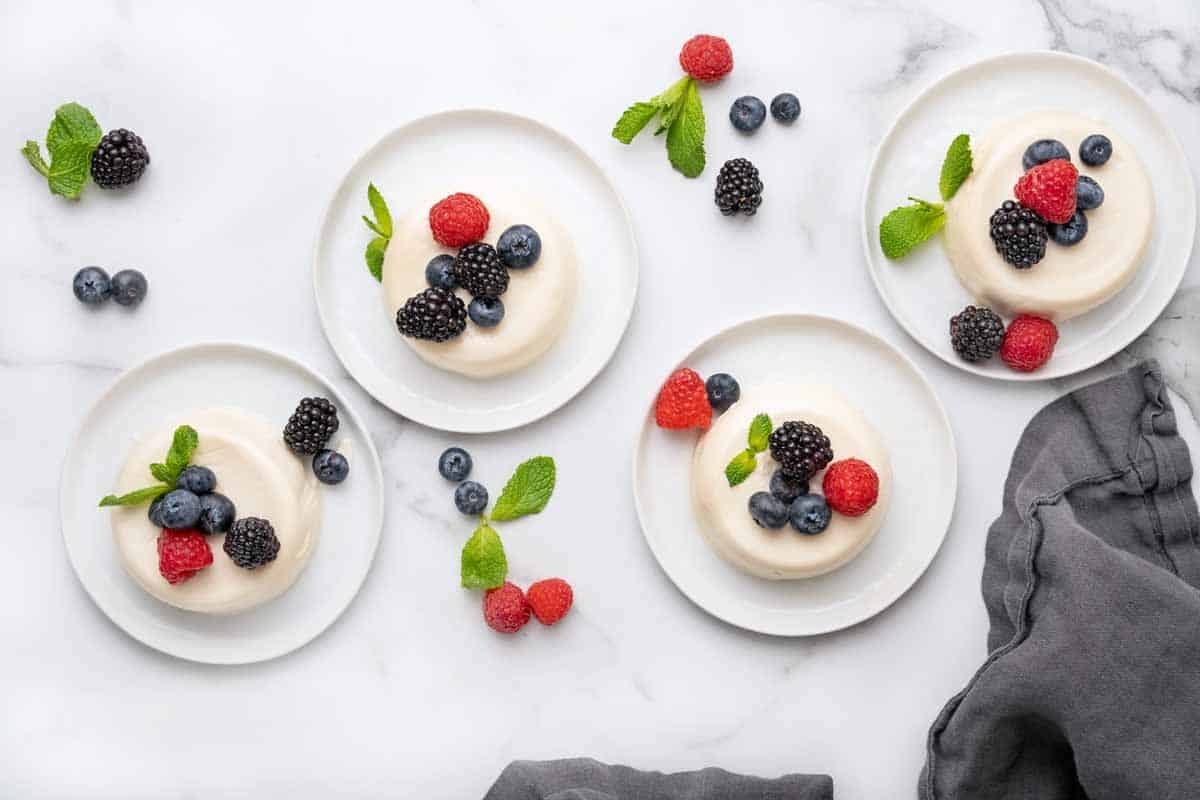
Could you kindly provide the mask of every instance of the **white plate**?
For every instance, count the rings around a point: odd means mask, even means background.
[[[1188,163],[1176,136],[1135,87],[1105,67],[1081,57],[1055,52],[1030,52],[991,58],[952,72],[921,94],[902,112],[880,145],[868,175],[864,197],[863,236],[868,266],[882,298],[898,322],[923,346],[950,364],[970,372],[999,379],[1029,381],[1057,378],[1094,366],[1128,345],[1158,317],[1180,284],[1192,250],[1196,218],[1195,188]],[[958,132],[980,135],[997,123],[1022,111],[1047,108],[1069,110],[1103,119],[1134,145],[1151,178],[1159,214],[1141,270],[1125,289],[1105,304],[1060,326],[1061,337],[1051,362],[1033,374],[1012,371],[996,358],[979,366],[962,361],[951,349],[947,329],[949,317],[973,300],[955,277],[939,240],[924,244],[900,261],[889,261],[880,250],[877,228],[882,217],[910,195],[937,199],[937,180],[946,147]]]
[[[379,458],[364,424],[327,380],[300,363],[266,349],[236,343],[207,343],[183,347],[155,356],[122,374],[87,414],[65,459],[60,486],[60,511],[67,554],[86,591],[109,618],[132,637],[157,650],[192,661],[226,664],[255,662],[277,657],[304,645],[325,630],[349,605],[366,577],[379,540],[383,516],[383,484]],[[109,511],[96,507],[99,498],[111,492],[134,437],[170,423],[174,415],[193,407],[234,406],[284,425],[301,397],[326,395],[338,406],[340,426],[335,438],[348,453],[351,475],[340,486],[322,487],[323,520],[317,547],[308,565],[290,589],[275,600],[236,616],[212,616],[179,610],[148,595],[123,571],[112,536]]]
[[[666,573],[684,594],[706,611],[734,626],[780,636],[814,635],[847,627],[879,613],[911,587],[932,560],[946,534],[956,501],[957,459],[953,434],[941,403],[913,363],[878,337],[846,322],[814,315],[780,314],[739,323],[702,343],[680,362],[706,376],[718,371],[730,372],[744,388],[778,379],[781,365],[787,365],[789,378],[832,385],[858,407],[881,435],[892,462],[895,485],[884,524],[868,547],[855,559],[829,574],[805,580],[769,581],[746,574],[719,557],[706,543],[692,510],[689,494],[690,463],[699,432],[662,430],[654,423],[653,400],[638,441],[633,471],[635,502],[646,541]]]
[[[318,309],[327,338],[350,374],[375,398],[399,414],[430,427],[461,433],[495,432],[525,425],[558,409],[579,392],[603,369],[620,343],[633,309],[638,285],[638,257],[629,216],[616,190],[595,162],[566,136],[530,119],[498,111],[462,110],[440,113],[412,121],[389,134],[354,163],[328,207],[315,252],[314,283]],[[366,189],[372,181],[382,192],[394,217],[431,197],[463,190],[486,197],[490,187],[530,194],[551,211],[576,248],[580,270],[579,301],[560,340],[534,364],[509,375],[478,381],[427,365],[405,344],[384,304],[381,287],[366,271],[362,253],[370,235],[360,217],[367,212]]]

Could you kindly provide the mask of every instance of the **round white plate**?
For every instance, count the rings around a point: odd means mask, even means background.
[[[1032,381],[1062,377],[1096,365],[1128,345],[1157,318],[1178,288],[1190,257],[1195,232],[1196,200],[1191,170],[1176,136],[1138,90],[1107,68],[1081,57],[1055,52],[1027,52],[991,58],[952,72],[917,97],[900,115],[881,143],[868,175],[864,197],[863,236],[868,266],[881,296],[897,321],[923,346],[953,366],[988,377],[1018,381]],[[1150,174],[1159,214],[1141,270],[1124,290],[1099,308],[1062,324],[1056,352],[1048,364],[1032,374],[1012,371],[996,358],[979,366],[962,361],[950,348],[948,319],[973,300],[955,277],[939,240],[927,242],[899,261],[889,261],[878,244],[878,225],[883,216],[911,195],[936,200],[938,176],[945,151],[953,137],[964,132],[976,137],[1004,119],[1034,109],[1066,109],[1105,120],[1133,144]]]
[[[365,579],[377,547],[383,520],[383,481],[378,455],[364,424],[328,381],[301,363],[269,350],[234,342],[190,345],[155,356],[122,374],[88,412],[65,459],[60,486],[60,511],[67,554],[87,593],[117,626],[148,646],[180,658],[207,663],[231,664],[263,661],[290,652],[318,636],[346,609]],[[334,440],[351,462],[350,476],[340,486],[322,487],[323,521],[316,549],[306,568],[288,591],[266,604],[234,616],[211,616],[176,609],[146,594],[124,571],[112,539],[109,510],[97,508],[98,499],[111,492],[134,437],[170,424],[181,411],[212,406],[234,406],[284,425],[301,397],[326,395],[338,406],[340,426]]]
[[[638,257],[630,220],[621,198],[599,166],[566,136],[530,119],[499,111],[463,110],[439,113],[410,122],[387,135],[353,165],[330,203],[315,250],[314,283],[318,309],[326,336],[348,371],[370,394],[397,413],[429,427],[460,433],[496,432],[531,423],[567,403],[603,369],[620,343],[634,306],[638,282]],[[384,302],[380,285],[368,274],[362,253],[371,236],[360,217],[367,212],[367,183],[375,183],[396,218],[430,197],[464,190],[486,198],[489,189],[518,189],[535,197],[549,210],[575,245],[580,269],[579,299],[566,330],[548,352],[530,366],[509,375],[479,381],[425,364],[403,341]]]
[[[877,614],[908,590],[931,562],[947,532],[956,501],[957,458],[953,434],[943,408],[934,391],[910,360],[873,334],[842,321],[813,315],[777,314],[737,324],[702,343],[679,363],[706,375],[727,370],[745,387],[778,380],[780,365],[787,365],[790,379],[833,385],[857,407],[880,433],[891,459],[896,484],[883,526],[863,553],[832,573],[805,580],[771,581],[749,575],[720,558],[706,543],[692,510],[689,492],[690,461],[700,432],[660,430],[654,422],[653,400],[637,444],[633,473],[635,501],[645,538],[664,571],[684,594],[706,611],[731,624],[762,633],[785,636],[814,635],[847,627]]]

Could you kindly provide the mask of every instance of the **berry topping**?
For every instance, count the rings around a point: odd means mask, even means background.
[[[334,485],[339,484],[345,480],[349,472],[349,463],[343,455],[335,451],[326,449],[319,452],[313,457],[312,468],[318,480],[327,485]]]
[[[1079,153],[1082,162],[1089,166],[1103,166],[1110,158],[1113,150],[1111,140],[1106,136],[1099,134],[1093,134],[1085,138],[1080,144]]]
[[[1058,332],[1054,323],[1046,319],[1030,315],[1022,315],[1013,320],[1009,325],[1000,352],[1001,359],[1013,369],[1019,371],[1034,371],[1046,363],[1051,357],[1058,339]]]
[[[763,185],[756,167],[746,158],[736,158],[724,163],[718,175],[714,195],[715,202],[723,215],[732,216],[740,212],[748,216],[756,213],[762,201]]]
[[[757,130],[765,120],[767,111],[765,104],[759,98],[752,96],[743,96],[734,100],[730,107],[729,116],[731,123],[737,130],[748,133]]]
[[[507,290],[509,281],[508,271],[501,262],[498,253],[491,245],[484,243],[475,243],[463,247],[454,261],[454,272],[456,283],[476,297],[499,297]]]
[[[123,129],[116,129],[106,134],[92,154],[90,170],[94,182],[102,188],[109,189],[131,184],[139,180],[150,162],[150,156],[141,138],[133,132]]]
[[[1034,142],[1028,146],[1023,155],[1022,162],[1023,169],[1027,171],[1037,165],[1056,159],[1070,160],[1070,153],[1066,146],[1061,141],[1053,139],[1042,139]]]
[[[1100,206],[1104,201],[1105,195],[1103,189],[1093,178],[1083,175],[1079,175],[1076,185],[1076,200],[1077,210],[1091,210]]]
[[[774,429],[769,438],[769,446],[772,457],[779,463],[783,472],[793,479],[807,481],[818,471],[826,467],[833,458],[829,439],[818,426],[802,421],[789,421]]]
[[[809,492],[809,484],[807,480],[802,480],[789,477],[780,469],[773,474],[769,485],[770,493],[785,503],[790,504],[798,497]]]
[[[453,292],[443,288],[431,287],[407,300],[402,308],[397,312],[396,323],[401,334],[408,337],[441,343],[455,338],[466,329],[467,313],[465,303]]]
[[[429,261],[425,270],[426,281],[430,286],[450,290],[456,288],[456,284],[453,271],[454,257],[447,254],[439,254]]]
[[[801,534],[814,535],[823,532],[828,526],[831,520],[832,512],[825,498],[819,495],[805,493],[795,499],[789,507],[789,521],[792,527]]]
[[[177,584],[185,581],[213,563],[212,551],[203,535],[193,530],[171,530],[163,529],[157,539],[157,546],[160,574],[171,584]]]
[[[1068,222],[1061,224],[1051,224],[1048,228],[1049,234],[1057,244],[1064,246],[1072,246],[1081,242],[1088,232],[1088,221],[1084,212],[1077,210]]]
[[[1048,235],[1044,221],[1037,213],[1011,200],[1007,200],[993,213],[989,221],[990,235],[996,249],[1008,263],[1019,269],[1027,269],[1036,264],[1044,257]]]
[[[878,475],[870,465],[859,459],[851,458],[835,462],[829,466],[823,478],[822,489],[826,503],[834,510],[846,516],[861,516],[871,509],[877,502],[880,484]]]
[[[111,296],[114,302],[122,306],[133,307],[138,305],[144,300],[148,290],[148,283],[144,275],[140,271],[132,269],[125,269],[114,274],[111,279]]]
[[[456,489],[454,496],[454,501],[457,508],[461,513],[472,516],[482,514],[488,505],[489,497],[487,489],[482,485],[474,481],[464,481]]]
[[[539,234],[531,227],[523,224],[518,224],[510,227],[503,232],[497,241],[496,248],[501,261],[505,266],[511,269],[521,269],[529,267],[536,263],[540,255],[542,245]]]
[[[1061,223],[1068,221],[1076,210],[1076,197],[1075,193],[1078,171],[1068,160],[1055,159],[1033,167],[1018,180],[1014,188],[1015,197],[1021,204],[1037,213],[1048,222]]]
[[[484,328],[493,328],[501,323],[505,315],[505,308],[501,298],[481,296],[472,299],[467,308],[469,318],[476,324]]]
[[[236,508],[232,501],[223,494],[214,492],[200,496],[200,514],[197,524],[198,529],[207,534],[225,533],[229,530],[236,518]]]
[[[483,610],[485,621],[490,628],[501,633],[516,633],[529,621],[531,611],[529,603],[521,589],[511,582],[505,582],[502,586],[486,591],[483,601]]]
[[[160,505],[157,512],[158,519],[162,522],[163,527],[176,530],[189,529],[195,526],[199,519],[201,509],[199,496],[191,492],[183,489],[175,489],[162,496]]]
[[[481,240],[486,233],[490,220],[490,216],[482,201],[473,195],[465,193],[455,193],[439,201],[430,209],[429,216],[430,227],[434,239],[445,247],[458,248]]]
[[[553,625],[564,617],[573,604],[573,590],[567,582],[560,578],[551,578],[532,583],[526,593],[526,598],[534,616],[544,625]]]
[[[759,491],[751,495],[748,501],[749,512],[755,523],[761,527],[773,529],[781,528],[788,523],[788,505],[777,497],[768,492]]]
[[[164,495],[160,495],[150,502],[147,512],[147,515],[150,522],[156,527],[163,528],[168,527],[162,522],[161,509]]]
[[[963,311],[951,318],[949,326],[952,347],[963,360],[973,363],[990,359],[1001,347],[1004,337],[1005,326],[1000,317],[989,308],[969,305]]]
[[[223,546],[225,552],[237,566],[246,569],[255,569],[275,560],[280,550],[280,543],[271,524],[267,520],[254,517],[246,517],[237,520],[226,535]]]
[[[76,273],[73,279],[73,291],[77,299],[84,304],[93,305],[101,303],[109,298],[111,290],[111,283],[107,272],[100,267],[89,266],[81,269]]]
[[[209,468],[196,465],[190,465],[181,472],[176,482],[176,488],[183,489],[198,495],[210,494],[215,488],[217,479],[215,473]]]
[[[328,399],[319,397],[308,397],[302,399],[288,421],[283,432],[284,441],[296,454],[312,455],[325,448],[330,438],[340,427],[336,408]]]
[[[740,398],[740,387],[737,381],[730,375],[726,373],[716,373],[709,377],[705,383],[708,400],[713,409],[719,412],[724,412]]]
[[[795,121],[801,113],[801,105],[796,95],[789,93],[781,93],[772,100],[770,107],[771,114],[779,122],[789,124]]]
[[[656,422],[659,427],[678,430],[694,428],[706,429],[711,425],[712,412],[704,382],[696,372],[688,368],[680,368],[671,374],[660,390],[656,400],[655,411]]]
[[[445,479],[457,482],[465,480],[469,475],[473,465],[473,460],[467,451],[459,447],[452,447],[447,449],[440,455],[438,463],[438,471]]]
[[[730,72],[733,66],[733,58],[731,48],[725,39],[716,36],[700,34],[693,37],[684,44],[679,55],[680,66],[691,77],[703,82],[711,82],[719,80]]]

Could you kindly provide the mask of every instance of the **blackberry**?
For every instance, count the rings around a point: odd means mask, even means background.
[[[1008,263],[1019,269],[1027,269],[1038,263],[1045,255],[1048,236],[1045,222],[1042,217],[1032,210],[1012,200],[1006,200],[992,215],[989,222],[990,234],[996,249]]]
[[[290,449],[299,454],[314,455],[325,447],[330,438],[340,427],[336,408],[327,398],[313,397],[303,398],[288,421],[283,432],[284,441]]]
[[[969,305],[963,311],[951,318],[949,325],[951,341],[954,350],[964,360],[972,363],[990,359],[999,349],[1003,341],[1005,329],[1004,323],[998,315],[989,308]]]
[[[136,134],[125,129],[116,129],[104,135],[92,155],[90,169],[93,180],[99,187],[109,189],[131,184],[139,180],[150,161],[150,156],[141,138]]]
[[[225,536],[223,549],[236,565],[245,569],[255,569],[275,560],[280,550],[280,543],[271,524],[267,520],[255,517],[246,517],[236,520]]]
[[[771,455],[779,464],[783,473],[794,480],[807,481],[818,471],[824,468],[832,461],[833,457],[830,441],[820,428],[810,423],[801,421],[787,421],[774,430],[769,437],[769,444]]]
[[[457,284],[470,292],[472,296],[497,298],[508,289],[509,275],[497,252],[491,245],[480,242],[465,246],[459,252],[454,263],[454,276]]]
[[[723,215],[730,216],[740,212],[746,215],[754,215],[761,204],[763,187],[757,168],[748,160],[743,158],[736,158],[724,163],[718,175],[714,196],[716,204]]]
[[[460,335],[466,329],[467,313],[465,304],[453,291],[437,287],[431,287],[407,300],[402,308],[397,312],[396,323],[401,334],[407,337],[438,342],[445,342]]]

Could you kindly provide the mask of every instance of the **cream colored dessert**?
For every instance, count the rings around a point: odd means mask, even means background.
[[[207,614],[235,614],[276,598],[291,586],[310,559],[317,541],[321,516],[319,485],[306,459],[296,456],[284,445],[278,427],[235,408],[216,408],[183,414],[176,422],[138,440],[132,447],[115,488],[118,494],[148,485],[147,465],[161,460],[170,447],[176,425],[189,424],[199,433],[199,443],[191,462],[214,470],[218,480],[216,489],[234,502],[238,518],[259,517],[270,521],[281,544],[277,559],[254,570],[241,569],[223,551],[224,534],[206,536],[213,553],[213,564],[183,582],[172,585],[160,574],[157,541],[161,530],[148,520],[146,506],[114,509],[112,516],[113,537],[126,572],[148,593],[174,607]]]
[[[858,410],[832,388],[818,385],[778,384],[743,390],[740,400],[719,417],[701,438],[694,452],[690,481],[692,501],[701,528],[710,545],[726,560],[752,575],[775,580],[808,578],[832,571],[855,557],[867,546],[881,526],[888,507],[892,481],[891,463],[880,437]],[[768,491],[770,479],[778,467],[768,452],[759,454],[757,468],[743,483],[730,488],[724,474],[725,465],[746,446],[750,422],[760,413],[768,414],[776,426],[793,419],[815,423],[829,437],[835,460],[856,457],[870,464],[881,478],[877,504],[861,517],[849,517],[834,512],[827,530],[815,535],[801,534],[789,525],[774,530],[758,526],[747,509],[750,496],[759,491]],[[810,480],[810,491],[820,493],[823,470]]]
[[[1155,206],[1150,181],[1131,144],[1102,122],[1076,113],[1039,110],[1005,122],[972,141],[974,170],[948,205],[943,245],[961,283],[977,300],[1006,315],[1029,313],[1059,321],[1078,316],[1109,300],[1132,280],[1142,262],[1154,224]],[[991,240],[988,219],[1005,200],[1014,199],[1013,187],[1023,173],[1022,155],[1031,142],[1048,138],[1062,141],[1072,153],[1072,162],[1082,174],[1094,178],[1106,193],[1102,206],[1086,212],[1089,225],[1086,237],[1075,246],[1060,246],[1050,239],[1045,257],[1030,269],[1019,270],[1004,261]],[[1076,154],[1081,140],[1097,132],[1111,139],[1114,153],[1106,164],[1094,168],[1083,164]]]
[[[464,332],[450,341],[439,343],[404,337],[404,341],[426,362],[446,370],[480,379],[510,373],[527,366],[553,346],[570,318],[577,292],[578,268],[572,242],[550,218],[525,200],[500,202],[490,195],[482,198],[490,213],[490,225],[484,240],[494,246],[501,233],[514,224],[526,224],[536,229],[543,243],[539,260],[527,268],[509,270],[509,287],[502,297],[506,315],[498,326],[486,329],[469,321]],[[455,251],[441,246],[433,239],[428,222],[428,210],[436,199],[412,209],[396,222],[383,264],[383,290],[388,313],[393,321],[406,300],[427,288],[425,269],[431,258],[442,253],[454,255]],[[472,299],[464,289],[456,290],[465,304]]]

